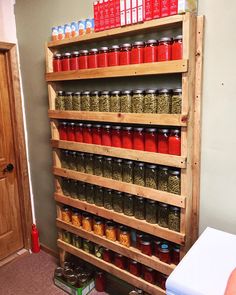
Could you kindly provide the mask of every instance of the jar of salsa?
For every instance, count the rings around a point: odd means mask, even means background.
[[[167,129],[159,129],[158,132],[158,145],[157,150],[158,148],[158,153],[169,154],[169,143],[168,145],[169,137],[169,130]]]
[[[88,68],[97,68],[98,66],[98,49],[94,48],[95,49],[91,49],[89,52],[88,57]]]
[[[101,125],[99,124],[95,124],[97,125],[93,125],[92,128],[92,143],[94,144],[101,145],[102,143],[102,136]]]
[[[145,151],[153,152],[157,152],[157,129],[155,128],[146,128],[145,131]]]
[[[81,123],[76,123],[75,130],[75,141],[78,142],[83,142],[83,125],[85,124]]]
[[[106,237],[107,239],[112,241],[116,241],[116,227],[114,223],[109,221],[106,224],[105,231]]]
[[[179,35],[175,37],[173,41],[172,48],[172,60],[178,60],[182,59],[182,35]]]
[[[141,252],[146,255],[151,256],[152,256],[152,248],[151,239],[150,241],[149,237],[144,236],[141,240],[140,242],[141,248]]]
[[[122,45],[121,45],[120,49],[119,60],[119,64],[122,65],[129,65],[131,61],[131,44],[127,43],[126,43]]]
[[[128,149],[133,149],[133,128],[128,126],[127,127],[123,127],[122,130],[122,147]]]
[[[175,245],[172,250],[171,261],[173,264],[178,265],[178,264],[180,261],[180,247],[179,245]]]
[[[111,126],[109,125],[105,125],[103,126],[102,127],[102,145],[109,146],[113,145],[112,144],[111,135]]]
[[[169,138],[168,140],[168,144],[169,154],[174,155],[180,156],[181,154],[181,143],[180,130],[178,129],[171,129]]]
[[[59,139],[62,140],[68,140],[67,133],[67,126],[68,128],[67,122],[60,122],[59,125],[59,129],[58,127],[59,133]]]
[[[161,240],[157,239],[155,240],[154,241],[154,255],[159,258],[159,249],[161,242]]]
[[[85,143],[92,144],[92,125],[90,124],[85,124],[83,130],[83,142]]]
[[[104,234],[104,224],[101,218],[95,218],[93,224],[93,228],[94,234],[101,236],[105,235]]]
[[[157,53],[157,60],[158,62],[163,61],[168,61],[172,59],[172,39],[167,37],[164,37],[159,40],[158,50]]]
[[[62,71],[62,55],[58,53],[56,53],[53,57],[53,72],[58,72]]]
[[[144,54],[144,63],[155,62],[157,61],[157,48],[158,42],[155,40],[149,40],[145,43]]]
[[[73,51],[70,59],[70,70],[78,70],[79,68],[79,51]]]
[[[95,288],[97,292],[105,292],[106,287],[105,278],[105,273],[101,271],[97,271],[95,275]]]
[[[120,244],[124,246],[129,247],[131,246],[131,238],[129,230],[125,227],[121,227],[123,228],[120,231],[118,241],[119,239]]]
[[[171,262],[170,247],[168,243],[166,242],[164,242],[160,244],[159,249],[159,259],[163,262],[168,264],[172,263]]]
[[[141,150],[144,151],[145,149],[144,131],[144,128],[140,127],[136,127],[134,128],[133,137],[133,149],[137,150]]]
[[[80,70],[84,69],[88,69],[88,50],[80,50],[79,55],[80,53],[79,58],[79,68]]]
[[[132,44],[131,55],[131,64],[140,64],[144,62],[144,42],[140,41],[137,41]]]
[[[70,65],[71,53],[67,52],[64,54],[63,53],[62,60],[62,71],[70,71]]]
[[[160,273],[159,276],[159,286],[164,290],[166,289],[166,285],[165,287],[166,284],[166,281],[168,277],[167,275]]]
[[[102,256],[103,260],[109,263],[112,263],[112,258],[113,254],[111,250],[107,248],[104,248],[103,251]]]
[[[85,213],[83,213],[82,216],[82,226],[85,231],[91,232],[92,230],[92,218],[89,214]]]
[[[108,47],[101,47],[98,52],[98,67],[108,67]]]
[[[73,123],[68,123],[67,126],[67,140],[70,141],[75,141],[75,123],[71,122]]]
[[[126,266],[126,258],[122,255],[118,253],[115,253],[114,261],[114,265],[119,268],[125,270]]]
[[[128,269],[130,273],[136,276],[140,277],[141,275],[141,266],[137,261],[130,259],[129,260],[128,265]]]
[[[143,276],[144,280],[148,282],[148,283],[155,284],[156,278],[155,274],[155,270],[151,268],[145,266],[144,268],[143,266]]]
[[[122,146],[121,131],[121,126],[112,126],[111,137],[112,146],[115,147],[121,148]]]
[[[109,47],[108,56],[108,64],[109,68],[111,66],[118,66],[119,64],[119,55],[120,47],[117,45],[113,45],[110,49]]]

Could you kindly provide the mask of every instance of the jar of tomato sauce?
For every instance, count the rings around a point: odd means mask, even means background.
[[[113,45],[110,49],[109,47],[108,56],[108,64],[109,68],[111,66],[118,66],[119,64],[119,57],[120,47],[117,45]]]
[[[131,44],[127,43],[126,43],[122,45],[121,45],[120,49],[119,60],[119,64],[122,65],[129,65],[131,62]]]
[[[78,53],[80,54],[79,57],[79,67],[80,71],[82,69],[88,69],[88,50],[82,50]]]
[[[166,289],[166,285],[165,287],[166,284],[166,281],[168,277],[167,275],[160,273],[159,276],[159,286],[164,290]]]
[[[161,240],[157,239],[155,240],[154,241],[154,255],[159,258],[159,249],[161,242]]]
[[[168,61],[172,59],[172,39],[168,37],[164,37],[159,40],[158,50],[157,51],[157,61]]]
[[[85,124],[81,123],[76,123],[75,130],[75,141],[78,142],[83,142],[83,125]]]
[[[137,150],[141,150],[143,151],[145,150],[144,137],[144,131],[143,133],[144,128],[140,127],[136,127],[134,128],[133,137],[133,149]]]
[[[136,235],[136,248],[140,250],[141,252],[141,241],[144,236],[143,233],[139,232],[137,232]]]
[[[145,151],[153,152],[157,152],[157,129],[155,128],[146,128],[145,131]]]
[[[70,65],[71,53],[67,52],[64,54],[63,53],[62,60],[62,71],[69,71],[70,69]]]
[[[101,145],[102,143],[102,132],[101,125],[99,124],[95,124],[97,125],[93,125],[92,128],[92,143],[94,144]]]
[[[88,57],[88,68],[97,68],[98,66],[98,49],[94,48],[95,49],[91,49],[89,52]]]
[[[58,72],[62,71],[62,55],[58,53],[56,53],[53,58],[53,72]]]
[[[172,263],[171,262],[170,247],[168,243],[166,242],[164,242],[160,244],[159,249],[159,259],[163,262],[168,264]]]
[[[103,260],[107,262],[112,263],[113,254],[111,250],[107,248],[104,248],[102,255]]]
[[[68,141],[75,141],[75,123],[71,122],[73,123],[68,123],[67,126],[67,137]]]
[[[101,271],[97,271],[95,275],[95,288],[97,292],[105,292],[106,287],[105,280],[105,273]]]
[[[109,125],[104,125],[102,128],[102,145],[109,146],[113,145],[112,144],[111,137],[111,126]]]
[[[123,127],[122,130],[122,147],[128,149],[133,149],[133,128],[128,126],[127,127]]]
[[[156,277],[155,274],[155,270],[149,267],[143,267],[143,276],[144,280],[148,282],[148,283],[155,284]]]
[[[112,126],[111,136],[112,146],[115,147],[121,148],[122,146],[121,131],[121,126]]]
[[[98,67],[108,67],[108,47],[101,47],[98,52]]]
[[[149,40],[145,43],[144,54],[144,63],[155,62],[157,61],[157,51],[158,41],[156,40]]]
[[[79,51],[73,51],[70,59],[70,70],[78,70],[79,68]]]
[[[179,245],[175,245],[172,250],[171,261],[173,264],[178,265],[178,264],[180,261],[180,247]]]
[[[139,277],[140,275],[141,277],[141,266],[137,261],[130,259],[129,260],[128,265],[128,269],[130,273],[134,275]]]
[[[144,62],[144,45],[145,43],[141,41],[137,41],[132,44],[131,55],[131,64],[140,64]]]
[[[68,140],[67,133],[67,126],[68,128],[67,122],[60,122],[59,125],[59,129],[58,127],[59,131],[59,136],[60,140]]]
[[[175,37],[173,41],[172,48],[172,60],[178,60],[182,59],[182,35],[179,35]]]
[[[119,268],[124,270],[126,267],[126,260],[124,256],[118,253],[115,253],[114,262],[115,266]]]
[[[168,145],[169,139],[169,130],[167,129],[159,129],[158,132],[158,153],[162,153],[167,154],[169,153],[169,143]]]
[[[169,154],[173,155],[177,155],[180,156],[181,154],[181,143],[180,130],[178,129],[171,129],[170,134],[168,141],[169,149]]]
[[[90,124],[85,124],[83,130],[83,142],[86,143],[92,144],[92,125]]]
[[[141,252],[146,255],[151,256],[152,256],[152,246],[151,241],[148,237],[144,236],[141,240],[140,245],[141,243]]]

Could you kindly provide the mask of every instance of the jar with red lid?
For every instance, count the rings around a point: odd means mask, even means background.
[[[130,259],[129,260],[128,265],[128,269],[130,273],[136,276],[140,277],[141,275],[141,266],[137,261]]]
[[[78,70],[79,68],[79,51],[73,51],[70,59],[70,70]]]
[[[144,236],[143,233],[139,232],[137,232],[136,235],[136,248],[140,250],[141,252],[141,241]]]
[[[159,249],[161,242],[161,240],[160,239],[156,239],[155,241],[154,239],[154,255],[159,258]]]
[[[170,247],[168,243],[166,242],[164,242],[160,244],[159,249],[159,259],[163,262],[168,264],[172,263],[171,262]]]
[[[145,42],[144,55],[144,63],[156,62],[157,60],[157,49],[158,41],[156,40],[147,40],[149,41]]]
[[[90,124],[85,124],[83,130],[83,142],[86,143],[92,144],[92,125]]]
[[[111,137],[112,142],[112,146],[115,147],[121,148],[122,147],[121,132],[121,126],[112,126]]]
[[[131,55],[131,64],[140,64],[144,62],[144,47],[145,43],[142,41],[137,41],[132,44]]]
[[[94,144],[101,145],[102,143],[102,135],[101,126],[100,124],[96,124],[92,126],[92,143]]]
[[[172,59],[172,39],[168,37],[164,37],[159,40],[159,43],[157,53],[157,60],[158,62],[163,61],[168,61]]]
[[[141,252],[146,255],[151,256],[152,256],[152,246],[150,238],[146,236],[145,236],[141,239],[140,243],[141,247]]]
[[[105,125],[103,126],[102,127],[102,145],[109,146],[113,145],[112,144],[111,137],[111,126],[109,125]]]
[[[132,130],[134,130],[133,135],[133,149],[137,150],[141,150],[144,151],[145,149],[144,131],[144,128],[140,127],[136,127]]]
[[[182,35],[179,35],[175,37],[173,41],[172,48],[172,60],[178,60],[182,59]]]
[[[99,47],[98,56],[98,67],[108,67],[108,47],[101,47],[100,49]]]
[[[58,53],[56,53],[53,57],[53,72],[58,72],[62,71],[62,55]]]
[[[162,153],[167,154],[169,153],[169,143],[168,145],[169,139],[169,130],[167,129],[159,129],[158,132],[158,153]]]
[[[73,123],[67,123],[67,140],[70,141],[75,141],[75,123],[71,122]]]
[[[105,292],[106,287],[105,278],[105,273],[101,271],[97,271],[95,275],[95,288],[97,292]]]
[[[84,69],[88,69],[88,50],[80,50],[79,55],[80,53],[79,58],[79,68],[80,70]]]
[[[131,44],[127,43],[123,44],[122,44],[120,48],[119,61],[119,65],[129,65],[131,62],[131,48],[132,48]]]
[[[180,261],[180,247],[179,245],[175,245],[172,250],[171,261],[173,264],[178,265],[178,264]]]
[[[143,267],[143,276],[144,280],[148,282],[148,283],[155,284],[156,278],[155,274],[156,274],[155,270],[149,267],[145,267],[147,266]]]
[[[177,155],[180,156],[181,154],[181,143],[180,130],[178,129],[171,129],[170,131],[170,135],[168,139],[169,150],[169,154],[173,155]]]
[[[59,133],[59,139],[62,140],[68,140],[67,133],[67,126],[68,128],[67,122],[60,122],[59,125],[59,129],[58,127]]]
[[[127,127],[123,127],[122,130],[122,147],[128,149],[133,149],[133,128],[128,126]]]
[[[114,261],[114,265],[119,268],[125,270],[126,266],[126,258],[122,255],[118,253],[115,253]]]
[[[76,123],[75,130],[75,141],[78,142],[83,142],[83,125],[85,124],[81,123]]]
[[[70,69],[70,65],[71,53],[67,52],[66,53],[62,55],[62,71],[69,71]]]
[[[112,263],[113,253],[110,249],[106,248],[104,248],[102,255],[103,260],[109,263]]]
[[[157,152],[157,129],[155,128],[146,128],[145,131],[145,151],[153,152]]]
[[[108,64],[109,68],[111,66],[118,66],[119,64],[119,57],[120,47],[117,45],[113,45],[110,49],[109,47],[108,56]]]
[[[90,50],[88,56],[88,68],[97,68],[98,66],[98,49],[94,48]]]

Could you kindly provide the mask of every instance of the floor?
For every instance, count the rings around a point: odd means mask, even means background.
[[[42,251],[37,254],[33,254],[25,256],[0,268],[0,295],[11,295],[65,295],[66,293],[55,286],[52,279],[55,268],[57,264],[57,259],[44,252]],[[101,293],[94,291],[89,295],[105,295],[105,293]]]

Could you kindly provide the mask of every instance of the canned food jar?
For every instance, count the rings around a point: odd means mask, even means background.
[[[122,130],[122,147],[128,149],[133,149],[133,128],[131,127],[123,127]]]
[[[71,122],[73,123],[67,123],[67,140],[70,141],[75,141],[75,123]]]
[[[160,273],[159,274],[159,285],[164,291],[166,288],[166,281],[168,277],[167,275]]]
[[[122,177],[122,181],[129,183],[133,183],[133,161],[127,160],[123,160]]]
[[[99,111],[102,112],[109,112],[110,110],[110,92],[108,91],[103,91],[102,90],[101,95],[99,99]]]
[[[114,66],[118,66],[119,64],[119,57],[120,47],[117,45],[113,45],[110,49],[109,47],[108,56],[108,65],[109,67]]]
[[[94,156],[94,175],[101,176],[103,176],[103,167],[102,169],[103,163],[103,157],[99,155],[98,156]]]
[[[97,271],[95,275],[95,288],[97,292],[105,292],[106,286],[106,282],[105,273],[101,271]]]
[[[141,239],[140,243],[141,247],[141,252],[146,255],[151,256],[152,256],[152,246],[150,238],[147,236],[145,236]]]
[[[65,24],[64,27],[64,38],[68,39],[69,38],[71,37],[71,25],[69,24]]]
[[[102,131],[101,127],[103,127],[99,124],[95,124],[97,125],[93,125],[92,128],[92,143],[97,145],[101,145],[102,143]]]
[[[86,201],[86,184],[81,182],[78,182],[78,199],[81,201]]]
[[[71,197],[76,199],[77,197],[78,199],[78,182],[75,180],[71,180],[70,187],[71,185],[70,190],[70,195]]]
[[[77,169],[77,152],[73,151],[69,151],[69,169],[76,171]]]
[[[69,169],[69,164],[68,166],[69,158],[69,151],[67,150],[61,150],[61,167],[67,169]]]
[[[114,209],[113,208],[112,201],[112,190],[110,189],[104,189],[104,208],[110,210]]]
[[[169,130],[167,129],[160,129],[158,130],[157,141],[158,142],[157,147],[158,153],[169,154],[169,143],[168,145],[169,139]]]
[[[67,52],[66,53],[62,55],[62,71],[70,71],[70,65],[71,53]]]
[[[106,146],[110,146],[112,145],[111,134],[111,126],[109,125],[103,125],[102,128],[102,145]]]
[[[84,173],[85,173],[85,154],[83,153],[77,153],[77,171]]]
[[[91,254],[95,253],[94,252],[94,245],[91,241],[87,240],[83,240],[83,250],[88,253]]]
[[[168,228],[171,230],[178,232],[180,232],[180,208],[174,206],[170,206],[169,208],[168,223]]]
[[[98,66],[98,49],[94,48],[95,49],[91,49],[88,54],[88,68],[97,68]]]
[[[99,112],[99,91],[92,91],[90,94],[90,111],[97,112]]]
[[[67,122],[59,122],[59,128],[58,126],[59,136],[60,140],[68,140],[67,131],[68,126]]]
[[[161,240],[160,239],[156,239],[155,241],[154,239],[154,255],[159,258],[159,249],[161,242]]]
[[[126,227],[122,227],[122,229],[121,229],[119,234],[119,238],[118,238],[121,245],[128,247],[132,246],[131,245],[131,239],[130,232]]]
[[[137,232],[136,235],[136,248],[140,250],[141,252],[141,241],[144,236],[143,233],[139,232]]]
[[[145,186],[148,187],[155,189],[157,189],[158,185],[158,172],[157,165],[150,164],[146,164],[145,167]]]
[[[76,111],[80,111],[81,109],[81,93],[79,92],[75,92],[74,94],[73,92],[72,101],[72,110]]]
[[[83,213],[82,216],[82,226],[85,231],[91,232],[92,230],[92,223],[93,225],[92,217],[88,214],[87,213]]]
[[[73,92],[65,92],[64,100],[64,104],[65,110],[72,110],[72,104],[73,96]]]
[[[62,178],[62,190],[64,195],[66,196],[70,196],[70,179],[66,178]]]
[[[143,220],[145,219],[145,202],[144,198],[140,197],[138,197],[135,199],[134,216],[134,217],[138,219]]]
[[[117,91],[113,91],[111,92],[110,101],[110,112],[116,112],[116,113],[120,112],[121,108],[120,95],[120,91],[116,90]]]
[[[75,141],[78,142],[83,142],[83,128],[84,124],[82,123],[76,123],[75,128]]]
[[[120,49],[119,60],[119,65],[129,65],[131,62],[131,45],[132,44],[126,43],[122,45],[121,45]]]
[[[140,64],[144,62],[144,47],[145,43],[141,41],[137,41],[132,44],[131,55],[131,64]]]
[[[172,39],[167,37],[164,37],[160,39],[159,42],[157,54],[157,58],[158,62],[164,61],[168,61],[172,59]]]
[[[113,147],[117,147],[120,148],[122,147],[121,130],[121,126],[112,126],[111,135],[111,143]]]
[[[98,67],[108,67],[108,47],[101,47],[98,52]]]
[[[158,208],[158,222],[159,226],[167,228],[168,227],[168,223],[169,209],[167,204],[163,203],[159,203]]]
[[[126,266],[126,259],[123,255],[116,253],[115,252],[114,261],[114,265],[119,268],[125,270]]]
[[[110,178],[112,178],[112,158],[110,157],[104,157],[103,162],[103,177]]]
[[[143,270],[143,276],[144,280],[148,282],[148,283],[155,284],[156,278],[155,274],[155,270],[151,268],[147,267],[144,267]]]
[[[163,166],[161,166],[160,168],[159,166],[158,173],[158,190],[165,191],[169,190],[168,189],[168,168]]]
[[[81,100],[81,111],[90,111],[90,92],[88,91],[84,91],[83,93],[82,91]]]
[[[112,263],[113,254],[111,250],[107,248],[105,248],[103,249],[102,258],[103,260],[109,263]]]
[[[174,114],[181,114],[182,110],[182,89],[180,88],[178,88],[173,90],[173,94],[171,100],[171,113]]]
[[[168,192],[171,193],[179,195],[181,194],[181,187],[180,172],[179,170],[169,169],[168,182]]]
[[[58,72],[62,71],[62,55],[60,53],[56,53],[55,55],[54,53],[53,60],[53,72]]]
[[[170,247],[168,243],[166,242],[164,242],[160,244],[159,249],[159,259],[163,262],[168,264],[172,263],[171,262]]]
[[[145,131],[144,135],[145,141],[145,151],[153,152],[157,152],[158,151],[157,136],[157,129],[155,128],[146,128]]]
[[[95,187],[94,196],[94,202],[96,206],[102,207],[103,205],[103,188],[99,186],[97,186]]]
[[[65,106],[64,101],[65,94],[64,91],[57,91],[55,101],[55,109],[58,110],[65,110]]]
[[[157,60],[157,48],[158,42],[155,40],[149,40],[145,43],[144,54],[144,63],[156,62]]]
[[[179,245],[175,245],[172,250],[171,261],[173,264],[178,265],[180,261],[180,247]]]
[[[67,231],[63,231],[62,234],[62,240],[67,243],[70,244],[71,244],[72,240],[71,242],[71,233]]]
[[[73,51],[70,59],[70,70],[78,70],[79,68],[79,51]]]
[[[105,230],[106,236],[107,239],[112,241],[116,241],[116,227],[114,223],[109,221],[106,224]]]
[[[167,89],[162,89],[158,91],[157,102],[157,113],[160,114],[170,114],[171,112],[171,90]]]
[[[144,132],[144,128],[140,127],[135,127],[133,130],[133,149],[137,150],[141,150],[144,151],[145,149],[145,141]]]
[[[94,186],[90,184],[87,184],[86,187],[86,193],[85,191],[86,197],[86,201],[91,204],[94,204]]]
[[[121,113],[132,113],[132,95],[131,97],[132,91],[128,90],[125,90],[121,92],[120,102],[121,110],[120,108]]]
[[[130,273],[138,277],[142,276],[141,275],[141,266],[137,261],[130,259],[129,260],[128,265],[128,269]]]
[[[85,172],[89,174],[93,174],[94,173],[93,166],[93,154],[86,154],[85,157]]]
[[[104,223],[102,219],[100,218],[96,218],[94,219],[93,228],[94,234],[101,236],[105,235],[104,234]]]
[[[152,89],[151,89],[145,91],[144,102],[144,113],[157,113],[157,101],[156,90]]]
[[[133,172],[134,184],[142,186],[146,185],[145,184],[145,168],[144,163],[136,162],[134,164]]]
[[[63,221],[69,223],[71,222],[71,211],[69,207],[65,206],[61,209],[61,216]]]
[[[124,200],[122,192],[116,191],[114,191],[113,194],[112,199],[113,205],[113,209],[114,211],[119,213],[123,213],[123,202]]]
[[[92,125],[90,124],[85,124],[83,130],[83,142],[85,143],[92,144]]]
[[[143,113],[144,111],[144,91],[142,90],[135,90],[133,91],[132,102],[132,113]]]
[[[134,214],[134,199],[133,195],[129,194],[124,194],[124,214],[128,216],[133,216]]]
[[[148,223],[155,224],[157,223],[157,203],[153,200],[146,200],[146,220]]]
[[[112,164],[112,179],[119,181],[122,181],[122,159],[115,159],[117,158],[113,159]]]
[[[183,47],[182,44],[182,35],[179,35],[175,37],[173,41],[172,48],[172,60],[178,60],[182,59],[182,50],[183,52],[182,47]]]
[[[79,68],[80,70],[84,69],[88,69],[88,50],[80,50],[79,55]]]
[[[75,246],[75,247],[80,249],[82,246],[82,241],[81,237],[77,236],[78,235],[73,235],[72,238],[72,245]]]

